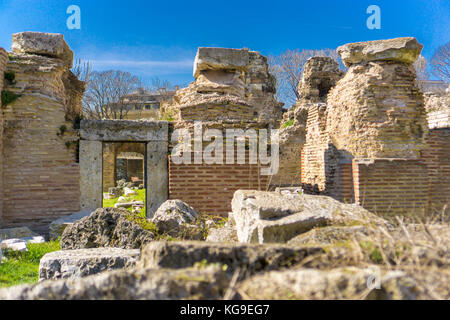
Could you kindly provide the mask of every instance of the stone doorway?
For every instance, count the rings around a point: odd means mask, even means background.
[[[168,141],[168,123],[164,121],[141,121],[119,120],[85,120],[81,121],[80,136],[80,189],[81,195],[80,206],[82,211],[92,211],[103,206],[103,194],[105,187],[104,181],[108,180],[110,184],[116,184],[111,180],[115,179],[116,174],[111,178],[111,172],[104,171],[105,159],[104,149],[110,149],[117,145],[125,153],[121,155],[130,157],[133,152],[137,159],[139,153],[142,154],[144,166],[143,170],[143,180],[146,190],[146,200],[145,205],[147,217],[152,217],[157,209],[168,197],[168,174],[167,163]],[[131,151],[128,146],[138,146],[143,146],[140,152]]]

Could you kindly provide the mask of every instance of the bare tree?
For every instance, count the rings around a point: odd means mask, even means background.
[[[71,71],[79,80],[86,82],[88,82],[90,73],[92,68],[90,61],[84,62],[80,59],[77,59]]]
[[[417,79],[420,80],[428,80],[430,76],[428,69],[429,64],[427,59],[422,55],[420,55],[416,61],[414,63],[414,67],[417,75]]]
[[[303,72],[303,66],[310,57],[317,56],[326,56],[330,57],[339,63],[340,67],[345,70],[345,68],[335,49],[307,50],[302,50],[296,49],[294,50],[288,50],[278,55],[274,56],[273,55],[268,57],[269,66],[269,70],[276,80],[277,92],[276,96],[278,100],[284,102],[286,106],[290,106],[294,104],[299,97],[297,88],[302,78]]]
[[[431,61],[432,68],[433,70],[433,74],[438,78],[446,82],[450,82],[450,41],[444,45],[440,46],[435,52]]]
[[[143,85],[142,84],[141,80],[137,77],[128,72],[110,70],[112,71],[98,72],[90,72],[87,86],[83,101],[83,113],[85,117],[96,119],[124,119],[128,113],[128,109],[123,100],[124,96],[136,90]]]

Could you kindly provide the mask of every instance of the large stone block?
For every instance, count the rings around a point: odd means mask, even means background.
[[[361,207],[343,204],[329,197],[293,194],[282,194],[274,192],[270,192],[247,190],[237,190],[234,195],[232,202],[232,217],[236,224],[239,242],[276,243],[286,242],[300,234],[309,231],[314,227],[334,223],[346,223],[356,221],[363,222],[372,221],[376,223],[384,224],[384,220],[377,217]]]
[[[255,276],[239,284],[239,291],[248,299],[279,300],[289,299],[302,300],[331,299],[359,299],[394,300],[430,298],[416,281],[406,273],[401,271],[380,271],[378,267],[366,268],[346,267],[323,271],[324,270],[306,269],[279,271],[274,271]],[[375,290],[368,289],[368,284],[377,285]]]
[[[12,35],[12,52],[19,54],[33,54],[47,56],[62,59],[69,69],[72,67],[73,59],[73,53],[65,41],[63,34],[35,32],[21,32]]]
[[[308,246],[308,247],[281,245],[270,245],[223,243],[202,242],[194,241],[172,242],[159,241],[150,243],[142,248],[141,257],[138,266],[146,268],[172,268],[176,269],[194,266],[196,262],[206,261],[210,264],[217,263],[228,266],[227,271],[232,273],[239,269],[242,273],[247,275],[256,273],[261,271],[276,270],[290,267],[301,262],[306,258],[312,255],[324,253],[323,249],[319,247]]]
[[[418,43],[417,39],[413,37],[402,37],[404,38],[399,38],[384,40],[380,40],[364,42],[351,43],[338,47],[337,50],[346,66],[348,67],[354,64],[372,61],[381,61],[385,60],[409,63],[413,63],[419,56],[424,45]]]
[[[40,260],[39,273],[39,281],[52,279],[71,278],[79,278],[109,270],[127,268],[133,267],[138,259],[140,254],[140,249],[134,249],[128,250],[117,248],[94,248],[90,249],[66,250],[48,253]]]
[[[66,227],[83,218],[90,215],[91,211],[81,211],[75,213],[71,215],[62,217],[52,222],[49,226],[49,236],[51,240],[55,239],[62,235],[63,232]]]
[[[88,276],[80,279],[64,279],[49,281],[44,281],[38,284],[17,286],[12,288],[0,289],[0,300],[166,300],[221,299],[228,287],[229,281],[224,272],[216,268],[205,268],[201,270],[194,269],[172,270],[156,270],[152,269],[138,270],[119,270],[107,271],[100,274]]]
[[[32,231],[27,227],[15,227],[17,228],[12,228],[0,229],[0,239],[4,239],[3,240],[7,239],[20,238],[37,236],[37,234]]]
[[[215,48],[217,47],[199,47],[195,58],[194,65],[194,69],[193,73],[194,77],[198,77],[198,76],[202,70],[216,69],[217,70],[223,69],[224,70],[239,70],[245,68],[249,63],[249,50],[247,49]]]

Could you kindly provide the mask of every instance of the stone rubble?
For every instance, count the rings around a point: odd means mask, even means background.
[[[233,210],[232,217],[236,224],[238,238],[240,242],[268,243],[279,242],[286,242],[298,235],[308,231],[317,226],[321,226],[333,223],[365,222],[369,220],[382,224],[387,224],[384,220],[377,217],[361,207],[341,203],[329,197],[294,194],[283,194],[272,192],[237,190],[233,198],[232,205]]]
[[[156,238],[154,232],[145,229],[129,218],[132,213],[122,208],[101,208],[96,210],[88,216],[66,227],[62,235],[61,242],[61,250],[97,248],[102,247],[111,247],[127,249],[138,249],[144,244],[152,241]]]
[[[72,279],[84,277],[90,275],[97,274],[108,270],[121,269],[128,269],[134,267],[140,255],[140,249],[134,249],[128,250],[116,248],[95,248],[91,249],[64,250],[52,252],[47,254],[40,260],[39,271],[39,281],[59,279],[67,278]]]

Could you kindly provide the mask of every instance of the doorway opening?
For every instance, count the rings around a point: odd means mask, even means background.
[[[142,217],[146,217],[146,191],[147,187],[146,160],[146,144],[137,142],[103,142],[102,147],[102,171],[103,207],[108,207],[123,208]]]

